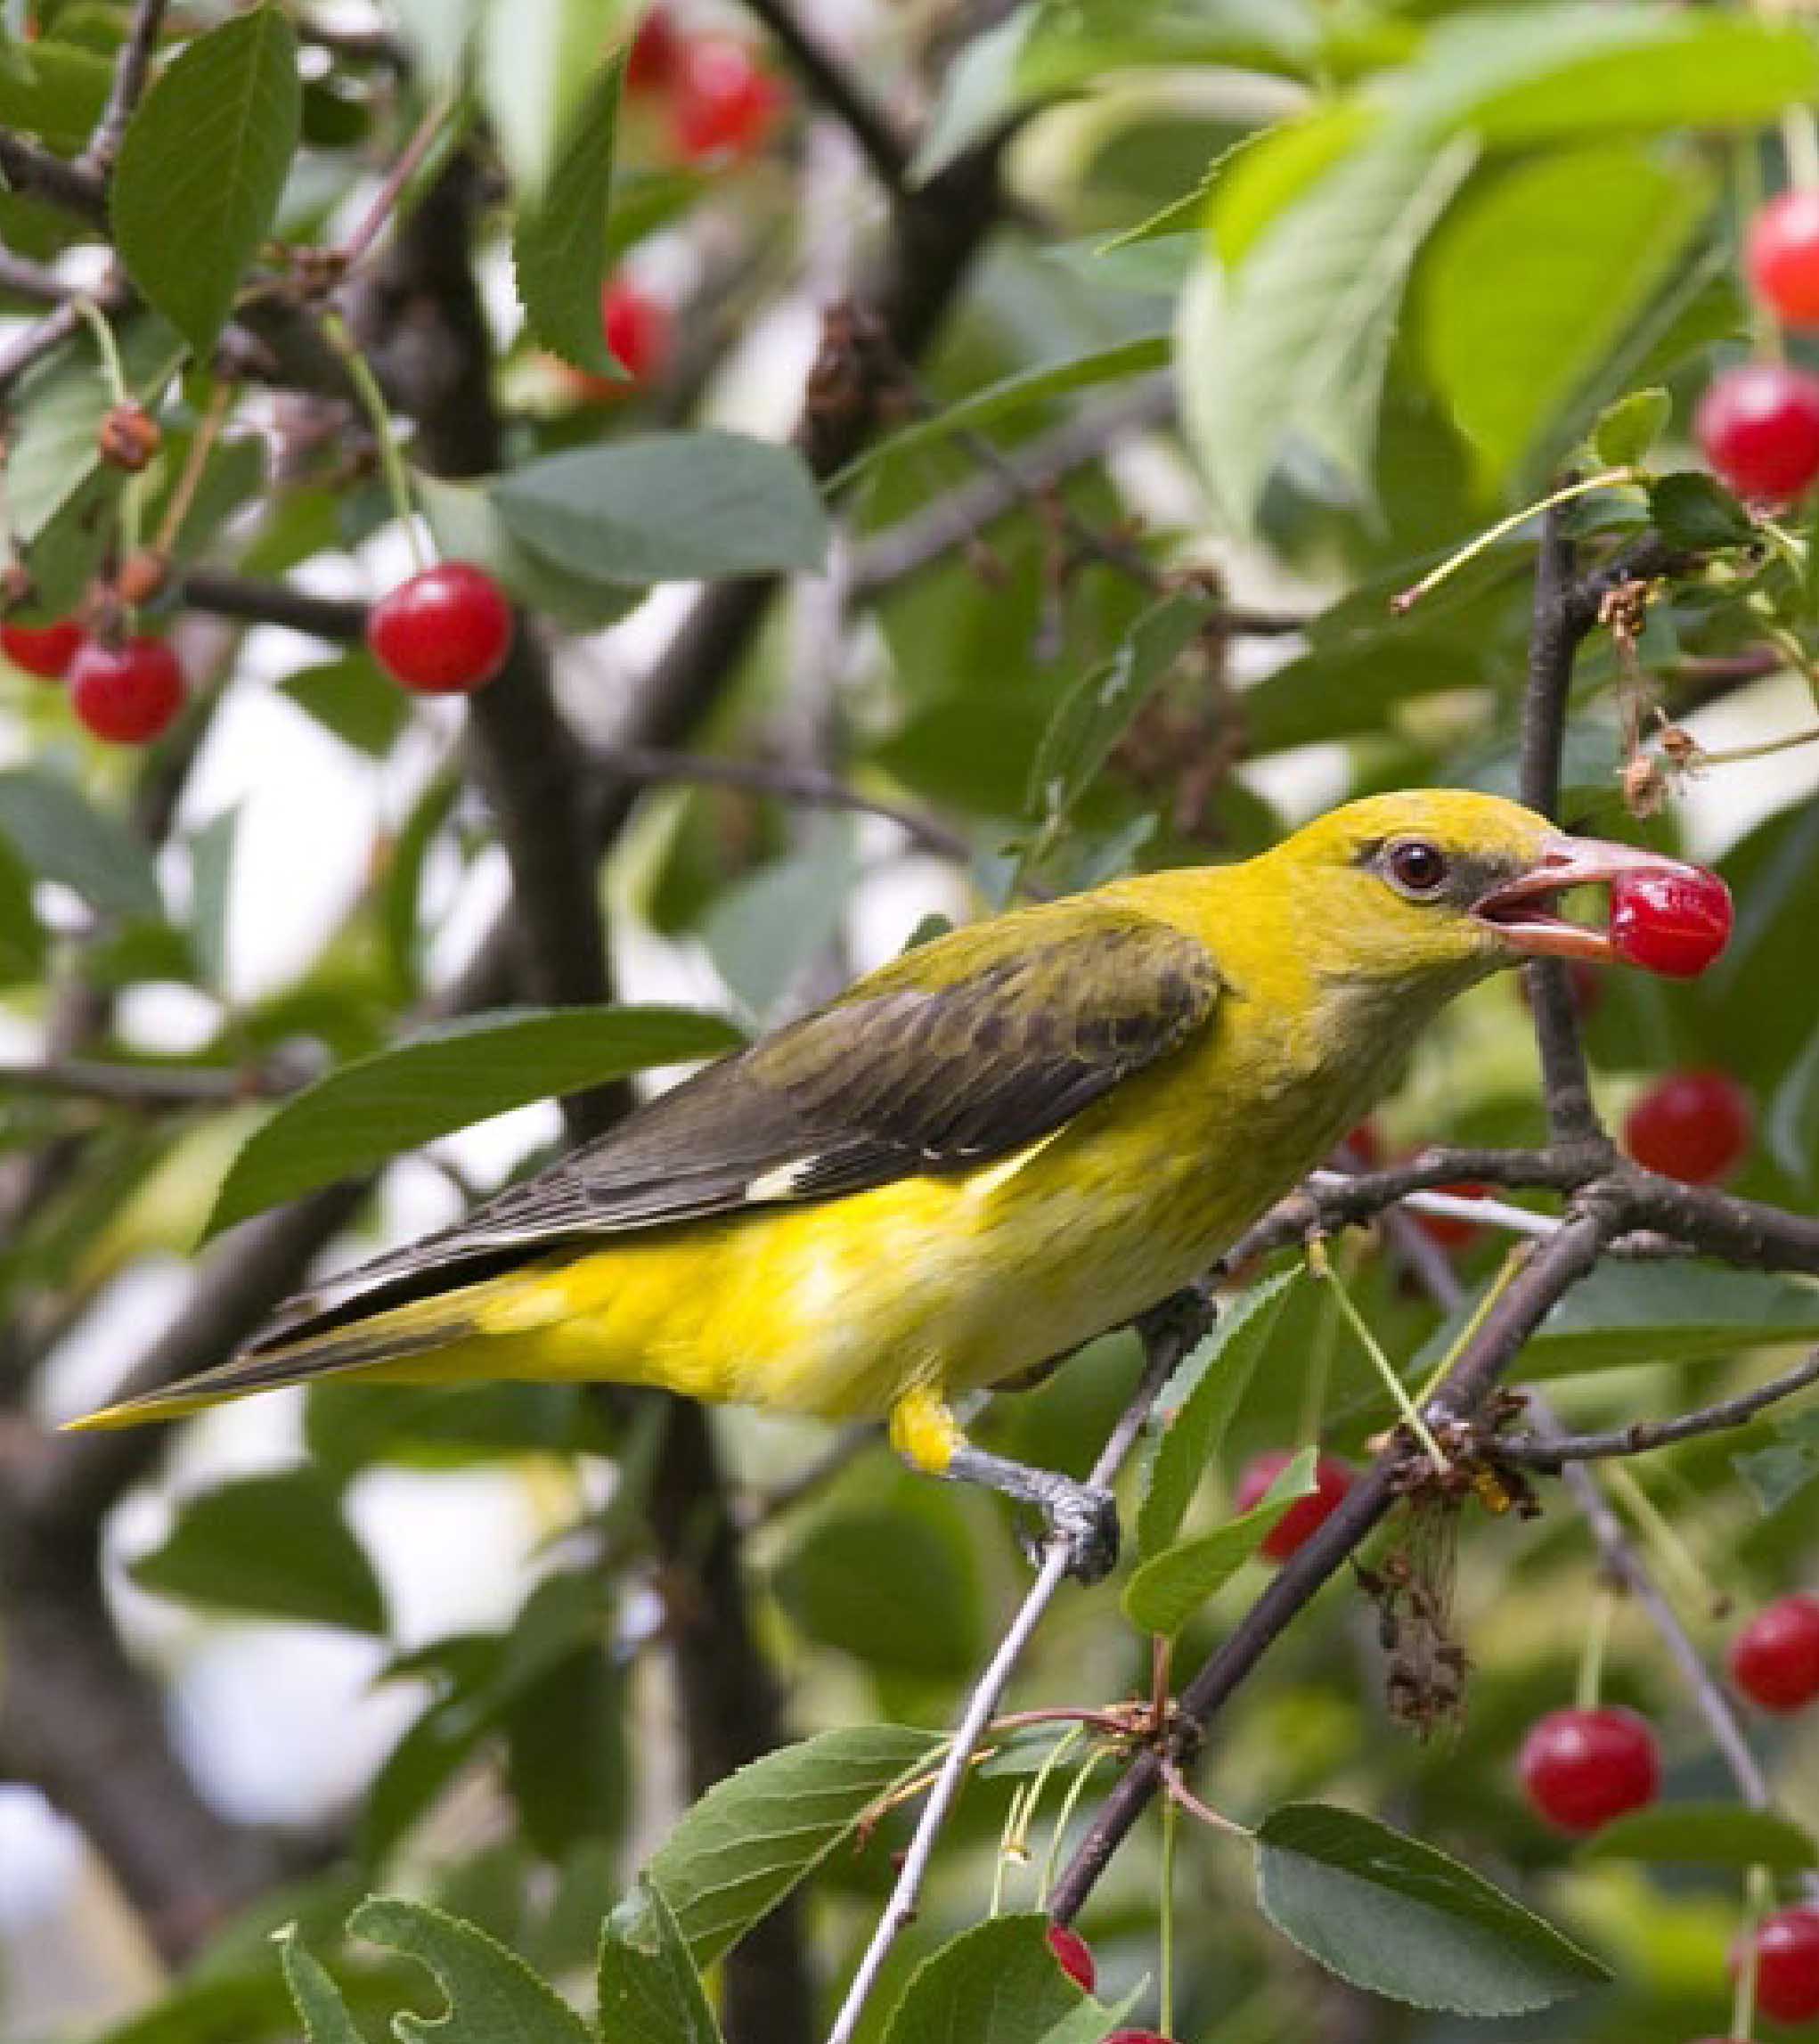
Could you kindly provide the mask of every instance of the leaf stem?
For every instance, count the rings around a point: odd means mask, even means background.
[[[1565,484],[1546,497],[1520,509],[1485,530],[1440,563],[1425,576],[1391,598],[1390,607],[1394,615],[1401,616],[1475,558],[1536,517],[1575,499],[1603,488],[1641,485],[1646,481],[1645,471],[1633,466],[1622,466]]]
[[[399,448],[387,403],[370,366],[339,311],[325,313],[321,323],[324,338],[342,363],[373,431],[388,496],[395,513],[403,527],[416,572],[422,573],[429,564],[417,522],[408,474]]]
[[[1330,1287],[1340,1309],[1408,1427],[1425,1451],[1438,1473],[1445,1474],[1451,1466],[1438,1441],[1334,1267],[1324,1239],[1317,1235],[1307,1243],[1307,1256],[1309,1268]]]
[[[93,298],[83,294],[70,300],[72,309],[89,329],[94,338],[111,404],[118,407],[130,404],[132,399],[118,344],[108,319]]]
[[[1695,1609],[1717,1610],[1727,1601],[1632,1473],[1619,1464],[1614,1462],[1604,1469],[1603,1476],[1607,1487],[1617,1494],[1654,1552],[1664,1572],[1676,1577],[1682,1594]]]
[[[224,380],[217,382],[187,451],[184,464],[168,498],[151,544],[154,551],[164,556],[173,555],[181,527],[187,517],[234,397],[237,386]]]

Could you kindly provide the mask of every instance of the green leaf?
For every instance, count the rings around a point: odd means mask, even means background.
[[[302,1944],[292,1925],[278,1938],[280,1958],[284,1978],[309,2044],[368,2044],[355,2024],[338,1986],[326,1970]]]
[[[1733,1457],[1734,1467],[1754,1490],[1765,1513],[1778,1513],[1819,1476],[1819,1414],[1809,1412],[1780,1420],[1773,1429],[1777,1437],[1774,1446]]]
[[[0,770],[0,832],[37,878],[58,881],[72,888],[99,912],[148,920],[161,920],[163,910],[153,868],[144,846],[112,817],[91,806],[73,785],[53,773],[29,767]]]
[[[277,684],[278,691],[292,699],[306,714],[350,747],[373,759],[384,758],[410,721],[410,703],[405,693],[384,676],[368,652],[358,650],[291,674]]]
[[[1040,822],[1045,843],[1064,824],[1076,802],[1101,769],[1121,736],[1195,637],[1211,613],[1204,597],[1183,593],[1165,597],[1138,617],[1115,653],[1083,675],[1062,699],[1041,740],[1032,765],[1026,807]]]
[[[428,83],[445,91],[457,82],[468,63],[484,0],[390,0],[389,12],[396,18],[412,60],[412,69]]]
[[[280,8],[267,4],[234,17],[194,38],[157,78],[127,127],[110,189],[110,215],[119,253],[136,285],[201,356],[208,353],[226,320],[243,274],[273,225],[299,133],[301,98],[296,35]]]
[[[33,876],[7,838],[0,834],[0,986],[33,979],[42,971],[47,950],[47,937],[37,918],[33,894]]]
[[[1490,648],[1454,627],[1436,629],[1415,619],[1330,639],[1314,632],[1308,651],[1268,674],[1243,695],[1243,713],[1248,748],[1258,756],[1337,738],[1393,729],[1401,705],[1426,695],[1486,685],[1491,675]]]
[[[1119,342],[1066,360],[1018,372],[972,393],[937,413],[880,440],[853,460],[827,486],[830,493],[841,490],[880,461],[906,454],[962,432],[978,429],[1019,412],[1074,392],[1154,372],[1169,366],[1172,351],[1171,336],[1161,334]]]
[[[1103,2044],[1123,2024],[1146,1991],[1146,1983],[1129,1993],[1114,2005],[1103,2007],[1084,1998],[1074,2010],[1041,2036],[1038,2044]]]
[[[1652,386],[1627,394],[1603,408],[1591,430],[1591,444],[1600,462],[1612,467],[1637,466],[1646,459],[1669,422],[1673,405],[1670,394],[1661,386]]]
[[[993,133],[1018,110],[1022,96],[1018,63],[1041,11],[1037,0],[1027,0],[987,30],[967,41],[947,67],[942,89],[910,168],[909,180],[913,187],[928,183],[970,149]]]
[[[1477,453],[1481,483],[1500,490],[1531,453],[1537,440],[1673,270],[1711,201],[1711,181],[1690,163],[1660,159],[1638,144],[1616,143],[1555,152],[1519,164],[1466,194],[1434,235],[1415,284],[1425,356],[1437,388]]]
[[[114,68],[106,57],[67,41],[53,40],[47,35],[30,45],[9,45],[9,61],[0,64],[0,126],[35,135],[58,152],[77,152],[86,143],[105,106]]]
[[[1702,551],[1749,545],[1757,538],[1756,527],[1743,506],[1711,478],[1698,471],[1682,471],[1655,478],[1648,487],[1650,517],[1665,541],[1674,547]]]
[[[1767,1118],[1767,1139],[1774,1156],[1794,1180],[1810,1190],[1819,1180],[1819,1026],[1815,1027],[1805,1049],[1788,1071],[1773,1097]]]
[[[188,837],[191,903],[188,934],[203,985],[218,991],[226,984],[227,937],[232,879],[240,817],[239,806],[223,812]]]
[[[1809,1834],[1789,1818],[1737,1804],[1676,1803],[1634,1811],[1611,1821],[1580,1848],[1580,1858],[1635,1860],[1653,1863],[1720,1866],[1743,1870],[1758,1864],[1782,1873],[1799,1873],[1819,1865],[1819,1852]]]
[[[983,1622],[979,1585],[969,1553],[934,1522],[903,1511],[855,1511],[819,1521],[777,1572],[774,1587],[785,1607],[809,1637],[851,1654],[876,1668],[911,1676],[958,1679],[976,1662]]]
[[[722,2033],[674,1917],[661,1893],[646,1878],[640,1878],[631,1894],[604,1920],[598,1956],[598,2034],[602,2044],[720,2044]]]
[[[736,1047],[741,1039],[730,1025],[714,1017],[675,1009],[650,1007],[505,1011],[470,1018],[339,1068],[285,1103],[242,1147],[227,1174],[208,1226],[208,1236],[280,1201],[371,1169],[397,1154],[479,1120],[534,1100],[599,1085],[648,1067],[713,1056]]]
[[[1271,1812],[1258,1832],[1258,1893],[1264,1914],[1309,1955],[1351,1984],[1419,2007],[1482,2017],[1507,2015],[1541,2007],[1610,1977],[1603,1965],[1524,1907],[1440,1852],[1353,1811],[1315,1803],[1290,1803]]]
[[[1080,2010],[1082,1992],[1061,1969],[1046,1941],[1047,1918],[1032,1914],[1000,1917],[978,1924],[948,1942],[916,1969],[893,2012],[884,2033],[884,2044],[1040,2044],[1049,2032]]]
[[[512,536],[539,557],[572,575],[638,585],[812,569],[824,560],[830,532],[818,492],[800,456],[788,447],[717,430],[656,433],[559,454],[513,470],[491,485],[489,497]]]
[[[719,1958],[847,1837],[878,1796],[931,1762],[944,1743],[940,1736],[903,1726],[877,1725],[838,1729],[769,1754],[717,1785],[687,1811],[645,1870],[668,1901],[697,1964],[705,1967]]]
[[[1344,159],[1273,223],[1233,272],[1203,263],[1184,294],[1176,348],[1184,426],[1214,494],[1236,525],[1251,528],[1272,470],[1293,438],[1328,462],[1361,494],[1366,488],[1387,363],[1411,266],[1423,242],[1472,166],[1472,145],[1457,141],[1436,153],[1422,146],[1372,143]]]
[[[1137,1526],[1139,1553],[1146,1560],[1160,1553],[1176,1537],[1203,1472],[1216,1463],[1231,1421],[1269,1344],[1288,1295],[1299,1283],[1302,1269],[1299,1266],[1264,1280],[1223,1307],[1216,1325],[1173,1374],[1159,1399],[1150,1424],[1154,1441],[1145,1467]]]
[[[442,556],[485,568],[521,606],[574,631],[592,632],[613,623],[633,607],[640,593],[605,576],[563,569],[518,544],[494,507],[485,487],[476,484],[452,483],[420,473],[412,477],[412,486]]]
[[[507,1780],[526,1841],[543,1860],[559,1865],[583,1838],[613,1838],[621,1831],[625,1813],[627,1774],[623,1730],[625,1714],[623,1680],[609,1652],[591,1639],[534,1678],[526,1680],[502,1713],[507,1742]]]
[[[1565,0],[1563,4],[1509,9],[1479,6],[1436,24],[1407,84],[1399,117],[1401,125],[1431,134],[1466,127],[1495,146],[1521,146],[1559,137],[1584,141],[1602,133],[1732,126],[1752,127],[1819,94],[1819,47],[1799,26],[1752,16],[1593,0]]]
[[[1317,1490],[1317,1450],[1310,1446],[1301,1449],[1272,1484],[1260,1504],[1205,1534],[1167,1548],[1142,1564],[1127,1582],[1120,1599],[1126,1616],[1138,1630],[1173,1638],[1254,1555],[1289,1505]]]
[[[446,2015],[429,2019],[404,2010],[393,2016],[392,2028],[402,2044],[594,2044],[589,2027],[521,1958],[472,1924],[423,1905],[392,1898],[371,1898],[359,1905],[349,1919],[348,1929],[358,1936],[407,1954],[432,1973],[447,2000]]]
[[[800,850],[741,877],[715,898],[699,932],[716,969],[748,1013],[768,1018],[841,932],[861,868],[849,818],[821,818],[805,832]]]
[[[367,1557],[343,1519],[338,1491],[318,1470],[307,1467],[230,1482],[186,1500],[163,1545],[130,1565],[129,1573],[140,1586],[190,1603],[383,1635],[388,1623],[384,1595]]]
[[[635,0],[511,0],[510,4],[489,4],[482,20],[482,51],[476,75],[491,123],[522,206],[541,206],[546,196],[553,200],[566,169],[573,169],[567,151],[583,119],[604,53],[616,45],[636,10]]]
[[[624,373],[605,342],[602,327],[601,294],[608,266],[607,226],[609,208],[623,62],[616,60],[601,67],[561,143],[547,191],[540,201],[521,204],[512,246],[518,288],[531,331],[542,344],[582,370],[598,374]]]

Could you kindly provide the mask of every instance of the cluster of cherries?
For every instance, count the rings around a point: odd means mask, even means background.
[[[1587,1836],[1619,1816],[1655,1801],[1662,1771],[1658,1740],[1649,1721],[1627,1707],[1561,1709],[1543,1717],[1530,1729],[1519,1754],[1518,1773],[1529,1805],[1550,1824],[1572,1835]],[[1801,1591],[1779,1598],[1758,1613],[1733,1640],[1728,1659],[1732,1680],[1742,1694],[1765,1711],[1787,1714],[1819,1701],[1819,1598]],[[1795,2024],[1819,2020],[1819,1908],[1803,1903],[1766,1916],[1753,1933],[1758,2007],[1779,2022]],[[1746,1951],[1733,1953],[1733,1968],[1741,1969]]]
[[[1819,376],[1781,362],[1756,361],[1725,371],[1712,380],[1697,409],[1693,426],[1700,444],[1715,473],[1739,496],[1770,504],[1785,504],[1799,495],[1819,477]],[[1748,279],[1758,298],[1789,329],[1819,330],[1819,190],[1802,187],[1784,192],[1758,211],[1748,233],[1744,263]]]
[[[0,650],[15,666],[43,680],[66,682],[76,716],[96,737],[117,743],[144,743],[158,737],[174,722],[184,704],[187,690],[181,665],[168,643],[158,637],[136,635],[113,644],[89,636],[75,620],[61,619],[39,627],[12,623],[0,625]]]

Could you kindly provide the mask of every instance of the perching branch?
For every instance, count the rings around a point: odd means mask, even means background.
[[[1550,1474],[1562,1474],[1565,1464],[1643,1454],[1702,1435],[1742,1427],[1764,1411],[1819,1384],[1819,1349],[1796,1367],[1750,1390],[1666,1420],[1634,1422],[1624,1427],[1572,1435],[1553,1427],[1527,1436],[1505,1437],[1498,1442],[1498,1458]]]

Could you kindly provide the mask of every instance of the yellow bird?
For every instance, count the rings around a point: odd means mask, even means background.
[[[824,1007],[719,1061],[453,1227],[331,1279],[291,1302],[232,1359],[164,1391],[113,1405],[76,1424],[107,1427],[184,1414],[218,1400],[333,1373],[371,1381],[599,1380],[836,1419],[887,1418],[893,1443],[919,1470],[984,1484],[1040,1507],[1083,1576],[1104,1572],[1116,1550],[1116,1517],[1107,1493],[975,1449],[952,1415],[955,1397],[1016,1378],[1126,1321],[1189,1282],[1361,1118],[1442,1004],[1488,974],[1536,954],[1608,961],[1608,939],[1555,913],[1563,889],[1681,868],[1636,849],[1571,837],[1517,804],[1472,792],[1386,794],[1335,809],[1250,862],[1145,875],[963,928],[908,953]]]

